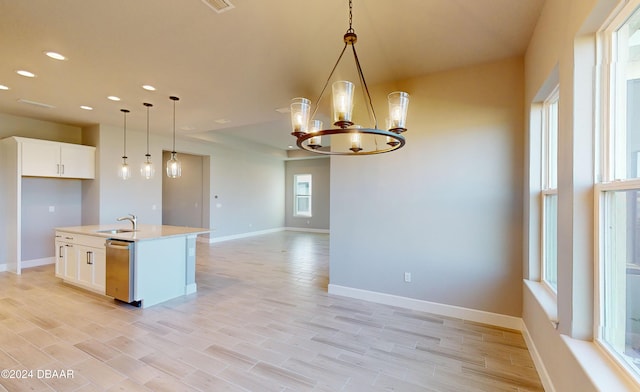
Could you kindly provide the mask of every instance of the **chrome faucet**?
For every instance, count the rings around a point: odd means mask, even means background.
[[[127,220],[131,222],[133,226],[133,231],[136,231],[137,229],[137,216],[133,214],[130,214],[127,216],[117,218],[117,221],[120,221]]]

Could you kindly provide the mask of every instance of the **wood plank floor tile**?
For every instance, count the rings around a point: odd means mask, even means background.
[[[518,331],[328,294],[329,270],[329,235],[295,232],[279,232],[213,244],[197,243],[196,278],[199,292],[145,309],[137,308],[63,283],[55,277],[52,265],[25,269],[20,276],[5,272],[0,274],[0,367],[17,369],[71,369],[75,375],[74,379],[22,380],[0,380],[0,391],[169,391],[344,392],[411,391],[452,392],[539,392],[543,389],[522,335]]]

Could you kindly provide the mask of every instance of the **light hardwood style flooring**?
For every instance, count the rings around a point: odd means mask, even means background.
[[[66,285],[54,276],[53,266],[30,268],[20,276],[0,272],[0,369],[33,370],[33,376],[26,379],[0,378],[0,390],[15,391],[333,391],[543,391],[541,384],[521,334],[515,331],[327,294],[329,235],[294,232],[281,232],[214,244],[197,244],[197,293],[145,309],[140,309]],[[73,370],[73,378],[38,377],[36,369],[56,371]]]

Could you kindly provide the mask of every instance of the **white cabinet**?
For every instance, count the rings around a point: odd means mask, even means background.
[[[106,276],[106,253],[104,243],[106,239],[99,237],[95,237],[58,231],[56,234],[55,247],[56,245],[56,276],[63,279],[66,282],[77,285],[101,294],[105,294]]]
[[[78,271],[78,283],[99,292],[103,293],[105,292],[106,280],[105,276],[106,272],[106,254],[104,246],[99,248],[84,246],[79,246],[76,248],[76,252]]]
[[[49,177],[76,178],[92,179],[95,178],[95,147],[25,138],[16,138],[19,143],[19,147],[21,150],[21,175],[26,176]]]

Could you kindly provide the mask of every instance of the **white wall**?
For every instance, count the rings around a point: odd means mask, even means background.
[[[406,147],[396,152],[376,156],[331,158],[331,231],[330,284],[337,285],[519,317],[522,305],[521,286],[522,267],[521,262],[523,139],[523,59],[516,58],[428,75],[387,86],[377,86],[373,100],[381,106],[375,111],[386,115],[386,93],[397,89],[406,90],[411,94]],[[412,272],[412,283],[403,282],[404,272]]]

